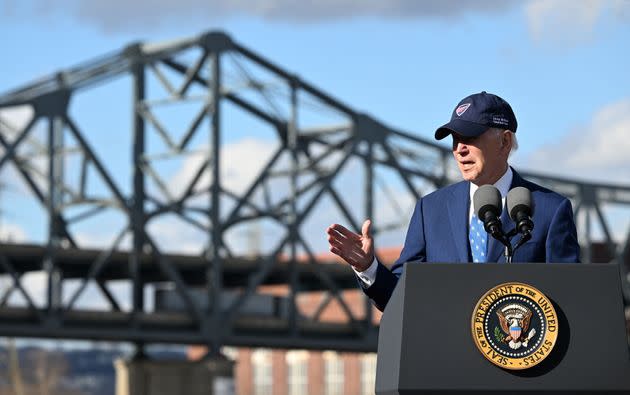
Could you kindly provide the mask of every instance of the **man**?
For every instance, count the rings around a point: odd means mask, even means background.
[[[438,190],[418,200],[411,218],[402,252],[390,271],[375,258],[373,240],[370,234],[371,220],[364,221],[361,234],[355,234],[339,224],[333,224],[327,230],[330,251],[344,259],[356,272],[363,290],[380,310],[384,309],[406,263],[430,262],[505,262],[502,244],[487,234],[474,212],[472,198],[479,185],[492,184],[500,191],[504,207],[507,194],[510,189],[521,186],[529,189],[532,193],[534,227],[531,240],[517,249],[513,257],[513,262],[579,262],[579,250],[571,203],[563,196],[523,179],[508,163],[509,154],[516,146],[517,121],[510,105],[500,97],[484,92],[465,97],[456,107],[449,122],[435,131],[437,141],[452,135],[452,151],[464,181]],[[500,219],[506,232],[515,227],[505,208]]]

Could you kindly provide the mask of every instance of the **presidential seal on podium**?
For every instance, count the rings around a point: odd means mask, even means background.
[[[474,309],[471,321],[472,334],[475,344],[483,356],[494,364],[504,369],[515,370],[528,369],[542,362],[550,354],[556,343],[558,332],[558,317],[552,303],[541,291],[530,285],[517,282],[511,282],[498,285],[487,292],[480,298]]]

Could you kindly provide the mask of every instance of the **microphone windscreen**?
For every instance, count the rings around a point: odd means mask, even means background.
[[[473,196],[474,209],[477,216],[483,221],[486,212],[491,211],[498,217],[501,215],[502,209],[501,195],[497,188],[491,185],[483,185],[476,190]]]
[[[509,191],[506,200],[506,204],[510,217],[515,221],[517,221],[516,216],[518,211],[523,211],[529,216],[531,216],[532,210],[532,201],[531,194],[530,190],[524,187],[516,187]]]

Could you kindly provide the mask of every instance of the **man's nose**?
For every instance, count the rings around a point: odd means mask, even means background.
[[[463,152],[467,151],[467,145],[461,142],[458,142],[455,148],[455,151],[460,154],[465,153]]]

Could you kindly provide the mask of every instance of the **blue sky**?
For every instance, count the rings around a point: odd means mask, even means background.
[[[0,77],[0,93],[10,90],[38,77],[121,48],[134,40],[153,42],[193,35],[206,30],[223,29],[236,40],[358,109],[369,113],[391,125],[429,138],[436,126],[446,121],[455,103],[468,94],[484,90],[499,94],[511,103],[518,117],[521,151],[514,160],[523,162],[539,149],[560,142],[574,131],[588,126],[597,112],[630,96],[630,81],[627,76],[630,60],[627,43],[630,36],[630,13],[627,1],[570,2],[559,0],[544,2],[482,2],[483,7],[463,7],[457,2],[445,4],[453,10],[412,7],[413,2],[388,2],[390,7],[341,1],[319,6],[301,6],[297,2],[268,0],[250,8],[237,2],[212,1],[205,3],[188,0],[176,7],[168,1],[157,2],[146,10],[141,9],[143,2],[127,7],[124,2],[113,2],[108,6],[92,2],[67,1],[58,3],[7,0],[0,8],[0,34],[5,62]],[[594,174],[587,177],[606,179],[606,173]]]
[[[485,0],[476,2],[444,1],[439,2],[389,1],[325,1],[312,4],[292,0],[234,1],[167,0],[126,2],[4,0],[0,6],[0,47],[3,55],[0,94],[57,71],[120,49],[134,41],[157,42],[190,36],[214,29],[224,30],[235,40],[355,108],[368,113],[391,126],[431,139],[435,128],[447,121],[456,103],[466,95],[484,90],[498,94],[512,104],[519,122],[518,133],[520,148],[511,160],[519,167],[603,182],[630,184],[627,153],[630,149],[630,81],[629,76],[630,2],[625,0],[595,1],[544,0],[516,1]],[[86,122],[99,123],[117,99],[106,91],[93,105],[94,115],[87,114]],[[24,221],[22,232],[40,240],[45,228],[33,229],[41,213],[29,213],[33,217]],[[92,136],[105,157],[118,148],[99,135]],[[29,216],[27,211],[4,218],[5,226]],[[266,136],[252,134],[248,144],[258,145]],[[111,121],[127,124],[128,118]],[[9,190],[4,201],[12,199]]]

